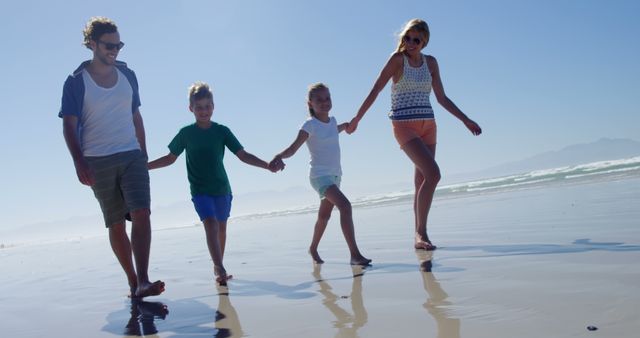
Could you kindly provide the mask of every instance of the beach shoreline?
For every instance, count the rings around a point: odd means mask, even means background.
[[[273,337],[374,337],[431,335],[445,337],[578,337],[583,336],[634,337],[640,328],[640,314],[635,306],[640,302],[639,285],[640,231],[637,226],[640,178],[573,185],[551,185],[547,187],[435,200],[428,230],[439,249],[432,253],[411,250],[412,205],[406,202],[353,210],[356,232],[362,253],[374,259],[372,267],[356,272],[348,263],[348,252],[334,214],[319,250],[326,263],[318,269],[306,253],[315,217],[314,213],[240,220],[230,224],[226,267],[235,277],[226,289],[216,288],[201,227],[193,226],[153,232],[150,276],[165,280],[168,290],[161,296],[148,298],[144,304],[132,304],[126,297],[126,282],[111,253],[106,235],[56,243],[0,249],[5,273],[0,278],[4,290],[0,297],[0,312],[3,317],[0,332],[9,337],[63,336],[70,337],[118,337],[157,330],[157,337],[179,337],[203,335]],[[430,260],[431,272],[421,272],[421,265]],[[161,314],[162,304],[168,308],[168,314]]]

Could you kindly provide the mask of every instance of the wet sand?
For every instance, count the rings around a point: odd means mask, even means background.
[[[1,250],[0,334],[4,337],[117,337],[142,335],[158,337],[425,337],[636,337],[640,329],[640,207],[640,178],[617,181],[555,186],[448,199],[436,199],[430,218],[429,234],[439,249],[434,252],[418,252],[412,249],[412,206],[406,202],[379,207],[354,209],[356,233],[362,253],[373,260],[373,266],[363,269],[350,267],[347,247],[340,232],[336,210],[318,250],[326,263],[315,267],[306,253],[316,215],[312,214],[230,222],[225,265],[234,278],[225,289],[216,286],[201,226],[154,231],[150,277],[166,281],[167,289],[163,295],[132,303],[127,297],[126,281],[110,249],[106,236],[50,244],[10,247]]]

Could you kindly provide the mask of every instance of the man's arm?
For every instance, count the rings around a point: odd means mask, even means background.
[[[78,117],[71,115],[63,115],[63,135],[69,151],[73,159],[78,179],[82,184],[90,186],[95,183],[93,173],[87,164],[81,149],[77,132],[78,126]]]
[[[144,156],[148,158],[146,144],[146,139],[144,125],[142,117],[139,110],[137,108],[133,115],[133,121],[135,129],[136,136],[138,140],[141,150]]]

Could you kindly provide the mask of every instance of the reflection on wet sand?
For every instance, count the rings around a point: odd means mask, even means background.
[[[216,331],[213,337],[219,338],[240,337],[244,337],[245,335],[240,324],[238,315],[230,300],[228,287],[218,286],[218,306],[215,315],[215,325]]]
[[[160,302],[147,302],[141,299],[132,299],[131,302],[130,314],[131,314],[129,321],[126,325],[124,334],[128,336],[149,336],[158,333],[155,323],[155,319],[165,319],[169,312],[167,306]]]
[[[365,267],[354,265],[352,268],[353,277],[352,282],[352,290],[350,296],[339,296],[331,292],[332,288],[328,282],[321,277],[321,269],[322,265],[316,263],[312,274],[316,280],[319,286],[319,291],[324,297],[322,304],[335,316],[334,327],[338,329],[336,333],[335,337],[342,337],[346,338],[359,337],[357,331],[367,323],[368,315],[364,306],[362,292],[362,281],[365,270]],[[338,304],[338,299],[350,298],[351,302],[352,314],[342,308]]]
[[[449,316],[447,308],[451,306],[451,302],[447,301],[448,295],[442,288],[432,272],[432,259],[433,251],[428,251],[418,250],[416,252],[420,265],[421,274],[424,288],[428,295],[427,299],[423,306],[435,320],[438,329],[437,338],[460,338],[460,320]]]

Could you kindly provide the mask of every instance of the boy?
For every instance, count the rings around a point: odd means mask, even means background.
[[[224,149],[227,148],[245,163],[275,172],[284,168],[284,164],[280,161],[271,165],[244,150],[242,146],[230,130],[225,126],[211,121],[214,108],[213,96],[208,84],[201,82],[196,82],[189,88],[189,110],[194,114],[195,123],[182,128],[169,145],[169,154],[148,163],[149,170],[163,167],[173,164],[181,153],[186,149],[186,159],[188,176],[193,204],[205,228],[208,249],[214,264],[214,271],[218,283],[223,286],[232,276],[227,274],[223,264],[223,259],[226,241],[226,226],[230,213],[232,197],[229,181],[223,163]]]

